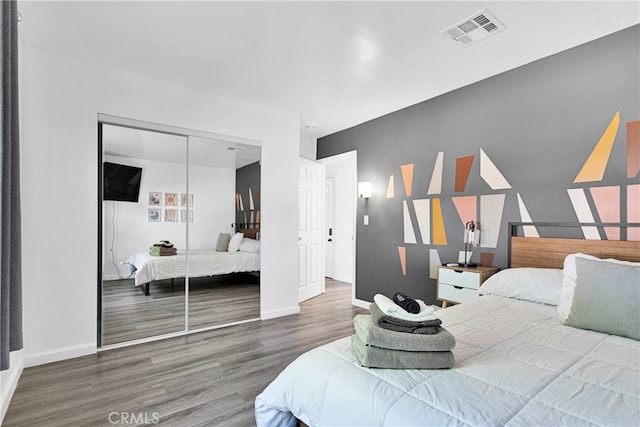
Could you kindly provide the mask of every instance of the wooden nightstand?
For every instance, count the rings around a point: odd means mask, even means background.
[[[480,266],[474,267],[440,266],[438,270],[437,299],[442,301],[442,308],[447,307],[448,303],[459,303],[471,300],[479,297],[478,290],[482,283],[492,275],[500,270],[494,267]]]

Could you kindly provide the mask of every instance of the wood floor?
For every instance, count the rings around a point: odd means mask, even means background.
[[[185,330],[185,302],[184,279],[176,279],[172,288],[170,279],[151,283],[149,296],[144,295],[142,287],[135,287],[133,279],[120,280],[108,281],[103,282],[103,320],[102,324],[103,346]],[[191,278],[189,282],[189,330],[226,324],[260,317],[260,298],[259,278],[256,274],[238,274],[199,278]]]
[[[156,342],[102,352],[95,355],[25,369],[23,373],[3,423],[5,427],[18,426],[45,427],[66,426],[154,425],[159,418],[157,425],[186,427],[195,426],[254,426],[254,399],[288,363],[307,350],[335,339],[353,334],[352,318],[365,310],[351,306],[351,286],[340,282],[327,281],[326,293],[301,304],[301,314],[263,321],[253,322]]]

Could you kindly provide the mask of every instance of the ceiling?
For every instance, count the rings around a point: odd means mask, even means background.
[[[640,1],[431,1],[389,2],[287,1],[283,2],[213,1],[75,1],[67,2],[22,0],[17,3],[22,16],[19,31],[24,45],[45,49],[197,89],[299,114],[306,132],[321,137],[358,124],[631,26],[640,22]],[[439,33],[485,7],[508,28],[481,42],[466,47]]]

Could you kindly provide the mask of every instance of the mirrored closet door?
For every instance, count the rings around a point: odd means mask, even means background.
[[[237,170],[249,164],[259,165],[260,146],[221,138],[128,126],[102,122],[99,127],[101,197],[99,211],[102,221],[100,253],[99,347],[144,341],[155,337],[170,336],[259,318],[259,242],[255,233],[256,225],[254,220],[252,242],[243,244],[243,252],[234,246],[230,250],[223,237],[227,235],[229,242],[236,232],[247,231],[248,224],[240,224],[235,220],[241,209],[238,200],[243,197],[236,187]]]

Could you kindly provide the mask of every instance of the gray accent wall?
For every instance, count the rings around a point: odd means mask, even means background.
[[[392,294],[399,290],[430,303],[436,303],[436,282],[429,274],[429,249],[437,249],[442,262],[456,262],[458,251],[463,251],[463,226],[451,197],[470,195],[506,194],[497,248],[479,248],[494,253],[493,266],[504,268],[507,264],[507,222],[521,220],[517,197],[520,193],[534,222],[578,222],[566,189],[599,186],[621,186],[621,221],[626,221],[626,185],[640,183],[639,177],[627,178],[626,123],[640,120],[640,25],[630,28],[395,112],[318,140],[318,159],[357,149],[357,181],[371,181],[374,188],[373,198],[357,202],[356,299],[371,301],[376,293]],[[409,209],[418,244],[404,244],[402,201],[440,197],[448,245],[422,244],[413,210]],[[574,179],[618,110],[620,114],[620,124],[603,180],[599,182],[573,184]],[[492,190],[480,176],[480,151],[481,147],[513,188],[505,190]],[[475,156],[465,191],[454,192],[457,157]],[[439,151],[444,152],[442,191],[438,196],[426,195]],[[410,197],[405,196],[400,165],[414,164],[413,191]],[[406,246],[407,273],[403,276],[398,255],[398,246]],[[395,198],[385,198],[390,174],[395,178]],[[362,225],[364,214],[369,215],[369,226]],[[582,237],[580,229],[572,231]]]

